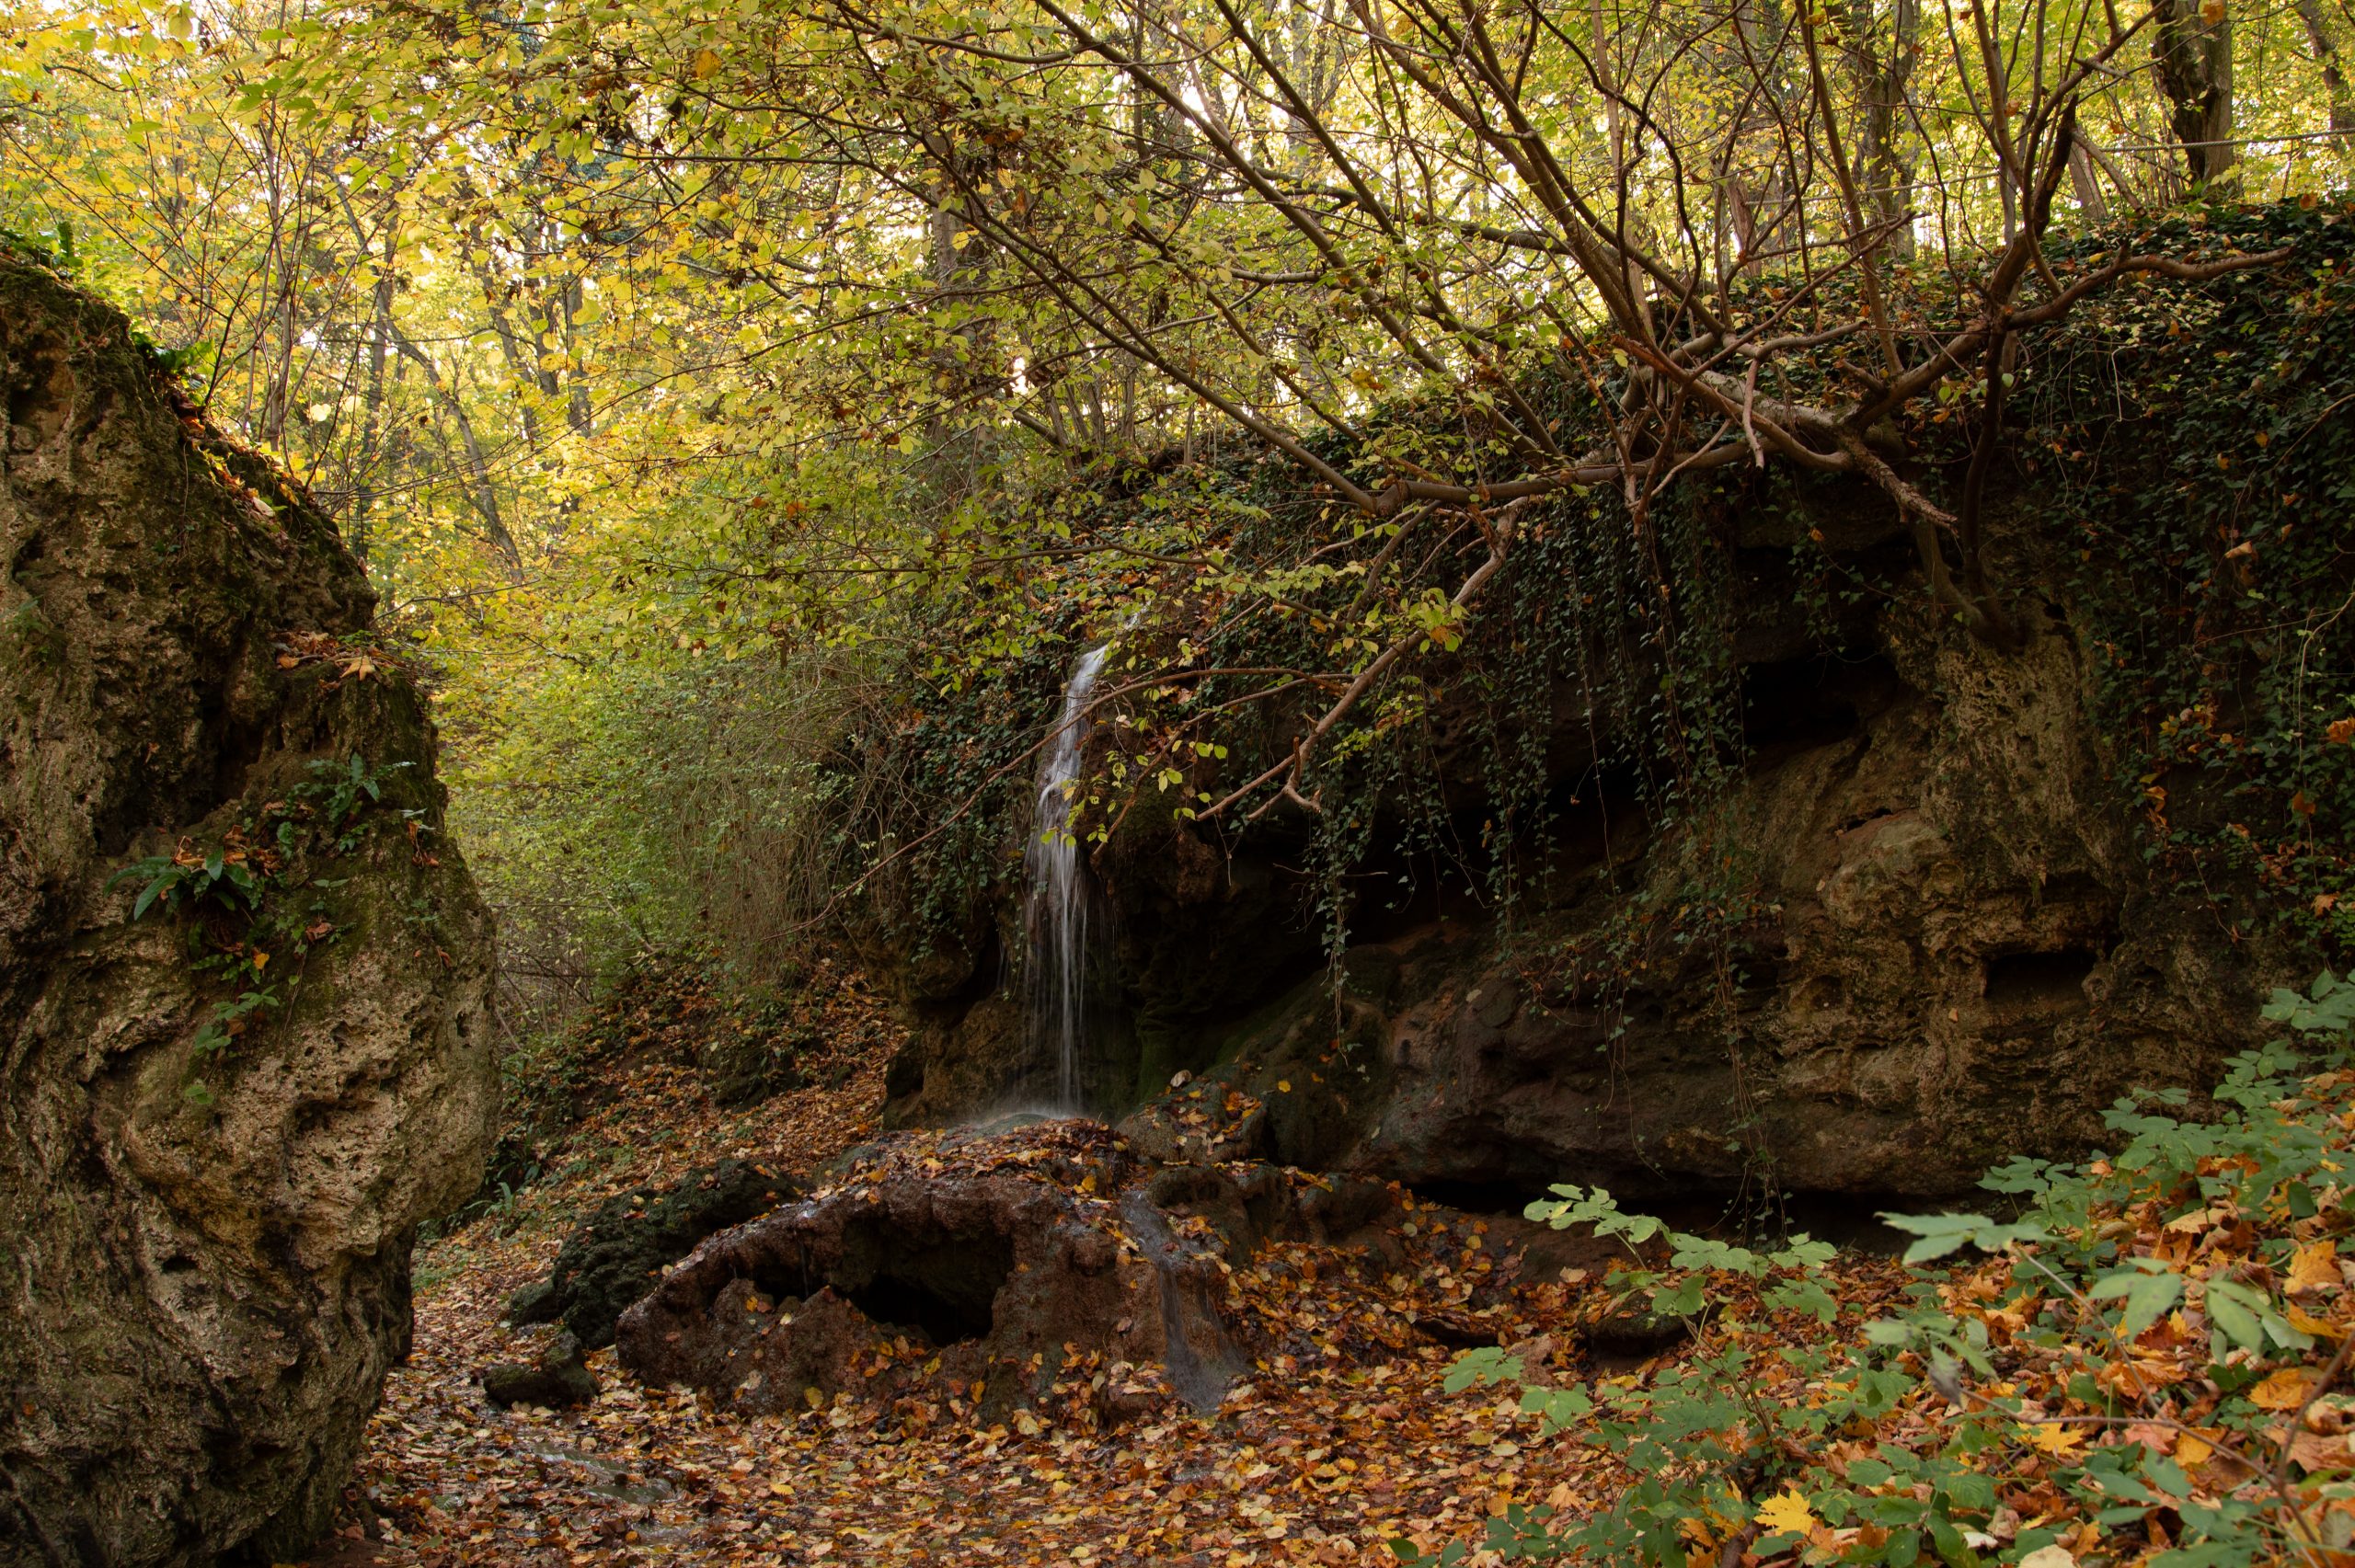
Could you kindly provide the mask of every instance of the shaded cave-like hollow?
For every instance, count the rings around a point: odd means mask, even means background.
[[[1989,956],[1984,964],[1983,996],[1990,1004],[1999,1008],[2060,1008],[2086,1006],[2084,985],[2099,958],[2089,947],[2073,946],[2055,951],[2019,953]]]
[[[900,1230],[879,1221],[846,1230],[839,1260],[807,1281],[801,1295],[828,1286],[874,1322],[920,1334],[939,1347],[987,1337],[994,1326],[996,1299],[1015,1270],[1012,1239],[995,1230]]]

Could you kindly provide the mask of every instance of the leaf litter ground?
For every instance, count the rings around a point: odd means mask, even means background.
[[[1442,1396],[1439,1387],[1452,1352],[1416,1334],[1413,1316],[1466,1304],[1498,1266],[1475,1222],[1427,1215],[1416,1248],[1423,1277],[1367,1279],[1361,1261],[1304,1245],[1270,1248],[1237,1276],[1238,1292],[1284,1345],[1217,1411],[1098,1433],[1019,1414],[1013,1425],[936,1423],[912,1434],[903,1416],[847,1402],[790,1420],[716,1414],[694,1393],[637,1386],[603,1350],[590,1358],[604,1390],[581,1411],[494,1410],[474,1380],[487,1363],[528,1358],[546,1332],[501,1326],[508,1294],[545,1272],[571,1224],[606,1197],[733,1154],[811,1172],[875,1133],[889,1031],[832,1030],[836,1044],[799,1064],[814,1084],[740,1113],[716,1106],[674,1051],[634,1049],[599,1073],[605,1102],[566,1138],[569,1165],[497,1212],[420,1249],[414,1353],[391,1377],[354,1483],[375,1520],[347,1525],[342,1551],[388,1563],[783,1562],[1343,1562],[1391,1561],[1384,1541],[1408,1529],[1469,1528],[1507,1498],[1527,1500],[1579,1482],[1568,1457],[1535,1448],[1528,1421],[1498,1394]],[[1538,1332],[1545,1308],[1520,1291],[1502,1299],[1504,1331]]]
[[[790,1419],[723,1413],[693,1391],[642,1386],[616,1367],[610,1347],[589,1357],[603,1389],[594,1403],[573,1411],[491,1407],[475,1379],[486,1364],[530,1359],[552,1331],[503,1326],[508,1295],[546,1272],[572,1224],[615,1193],[668,1183],[729,1154],[810,1173],[875,1136],[893,1036],[879,1003],[853,979],[836,989],[818,1047],[798,1064],[810,1084],[741,1111],[715,1104],[687,1059],[695,1030],[734,1026],[704,998],[615,1032],[627,1043],[590,1070],[597,1108],[572,1127],[548,1161],[557,1173],[419,1253],[415,1343],[369,1429],[341,1537],[314,1561],[399,1565],[651,1563],[1236,1564],[1396,1562],[1391,1542],[1477,1541],[1488,1520],[1518,1503],[1577,1513],[1606,1503],[1626,1479],[1608,1457],[1565,1436],[1546,1438],[1511,1390],[1442,1387],[1460,1346],[1484,1341],[1515,1347],[1533,1376],[1593,1374],[1574,1355],[1603,1293],[1580,1269],[1545,1276],[1499,1242],[1503,1222],[1410,1202],[1397,1218],[1404,1265],[1376,1263],[1363,1249],[1272,1243],[1235,1268],[1226,1306],[1269,1348],[1215,1413],[1166,1414],[1106,1431],[1050,1403],[982,1425],[956,1407],[837,1401]],[[1895,1283],[1885,1265],[1855,1263],[1850,1304],[1885,1299]],[[969,1170],[996,1141],[941,1143],[937,1159]]]

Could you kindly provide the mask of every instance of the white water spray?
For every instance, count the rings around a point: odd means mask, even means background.
[[[1028,1023],[1034,1043],[1053,1048],[1057,1064],[1056,1104],[1064,1111],[1080,1111],[1079,1057],[1086,1039],[1089,909],[1092,899],[1081,850],[1071,826],[1089,702],[1109,649],[1109,644],[1090,650],[1078,659],[1066,684],[1061,715],[1042,753],[1031,835],[1026,856],[1029,887],[1027,921],[1028,942]]]

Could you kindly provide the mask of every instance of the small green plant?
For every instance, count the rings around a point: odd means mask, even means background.
[[[226,1049],[236,1036],[244,1032],[248,1015],[265,1009],[275,1010],[282,1004],[277,987],[248,990],[234,999],[216,1005],[210,1019],[201,1027],[191,1046],[195,1055],[202,1056]]]
[[[197,852],[184,841],[172,854],[145,856],[117,872],[107,883],[109,890],[129,879],[144,882],[133,906],[132,919],[141,919],[160,901],[167,911],[177,911],[185,898],[191,905],[209,898],[234,910],[241,898],[248,910],[260,907],[263,887],[241,852],[224,849],[206,854]]]
[[[276,987],[247,991],[236,998],[217,1004],[191,1043],[191,1063],[227,1050],[236,1037],[247,1032],[249,1015],[263,1010],[275,1010],[282,1004]],[[211,1106],[217,1101],[210,1086],[192,1071],[182,1090],[183,1097],[190,1105],[200,1109]]]
[[[408,761],[395,762],[380,770],[371,768],[357,751],[341,763],[327,760],[314,760],[307,765],[312,777],[288,790],[289,799],[317,804],[328,832],[337,835],[335,846],[338,853],[350,853],[359,843],[356,821],[365,807],[381,802],[385,785],[390,774],[412,766]]]
[[[228,939],[215,921],[191,923],[186,933],[191,971],[241,989],[214,1005],[192,1041],[191,1064],[225,1050],[257,1022],[256,1014],[283,1006],[281,985],[263,983],[271,964],[301,959],[316,945],[335,940],[340,930],[329,905],[314,898],[299,916],[280,905],[265,908],[267,892],[282,880],[325,891],[342,881],[310,877],[298,868],[298,857],[325,846],[347,855],[359,846],[365,810],[383,800],[385,779],[408,762],[373,770],[356,751],[341,762],[316,759],[308,765],[311,776],[228,830],[219,847],[206,851],[183,838],[171,853],[144,856],[118,870],[106,885],[110,889],[129,880],[141,884],[131,916],[136,921],[158,908],[168,913],[211,905],[246,918],[242,937]],[[200,1109],[216,1103],[213,1088],[192,1071],[182,1091],[186,1102]],[[417,814],[406,812],[413,837]]]

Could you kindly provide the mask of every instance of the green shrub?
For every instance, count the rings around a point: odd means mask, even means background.
[[[2016,1562],[2055,1568],[2092,1556],[2177,1568],[2293,1560],[2320,1562],[2355,1540],[2355,1399],[2334,1393],[2355,1340],[2355,1297],[2338,1270],[2336,1239],[2355,1228],[2355,1074],[2342,1065],[2355,1013],[2355,987],[2326,975],[2304,995],[2280,990],[2266,1011],[2322,1059],[2280,1041],[2236,1059],[2202,1118],[2180,1093],[2122,1101],[2108,1115],[2119,1152],[2075,1165],[2013,1160],[1982,1184],[2019,1206],[2014,1219],[1974,1214],[1884,1217],[1912,1236],[1898,1309],[1872,1318],[1844,1299],[1871,1271],[1804,1239],[1769,1253],[1676,1233],[1578,1187],[1530,1207],[1530,1217],[1669,1248],[1667,1265],[1620,1269],[1606,1283],[1625,1305],[1704,1321],[1694,1353],[1649,1375],[1571,1388],[1525,1387],[1522,1408],[1618,1460],[1629,1481],[1612,1506],[1587,1515],[1518,1505],[1490,1523],[1485,1547],[1509,1560],[1694,1564],[1743,1558],[1817,1563]],[[1462,1357],[1450,1387],[1518,1379],[1523,1368],[1499,1350]],[[1407,1562],[1459,1563],[1479,1548],[1459,1541],[1434,1554],[1399,1543]]]

